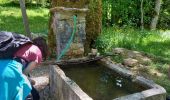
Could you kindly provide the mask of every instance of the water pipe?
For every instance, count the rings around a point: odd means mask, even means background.
[[[73,22],[74,24],[72,33],[70,38],[64,49],[62,50],[60,54],[57,58],[57,61],[61,61],[59,60],[61,59],[63,55],[65,55],[68,50],[70,47],[73,40],[74,34],[75,36],[76,28],[76,24],[77,18],[75,14],[73,17]]]

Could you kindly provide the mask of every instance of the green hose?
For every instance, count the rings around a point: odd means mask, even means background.
[[[70,47],[73,40],[74,34],[75,36],[76,28],[76,22],[77,18],[74,14],[73,18],[74,26],[73,27],[73,31],[69,40],[68,43],[67,43],[65,48],[63,49],[65,50],[62,50],[60,55],[57,57],[57,61],[59,61],[62,57],[62,56],[66,54],[66,53]]]

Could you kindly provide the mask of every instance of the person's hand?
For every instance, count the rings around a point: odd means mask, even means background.
[[[36,82],[32,79],[28,77],[28,79],[32,85],[35,85]]]

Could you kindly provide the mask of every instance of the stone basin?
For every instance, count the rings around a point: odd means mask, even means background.
[[[133,86],[133,83],[143,87],[143,89],[139,91],[134,92],[130,94],[120,96],[115,98],[110,98],[113,100],[166,100],[166,90],[162,87],[151,80],[149,80],[141,76],[137,76],[133,75],[133,73],[124,67],[119,65],[114,64],[107,59],[105,58],[98,61],[98,63],[105,66],[113,72],[118,74],[127,79],[131,81]],[[72,80],[71,77],[67,76],[67,72],[66,74],[63,68],[64,68],[63,66],[53,65],[51,65],[50,72],[50,97],[54,99],[52,100],[104,100],[102,99],[96,99],[91,97],[93,96],[87,95],[90,93],[86,93],[76,82],[77,81]],[[68,65],[67,67],[72,67]],[[80,66],[80,67],[84,68],[81,66]],[[80,76],[82,75],[77,75]],[[115,92],[116,94],[116,91]]]

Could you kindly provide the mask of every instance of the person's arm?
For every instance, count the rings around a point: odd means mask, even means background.
[[[38,65],[37,62],[30,62],[26,68],[24,69],[23,73],[26,75],[29,73]]]

